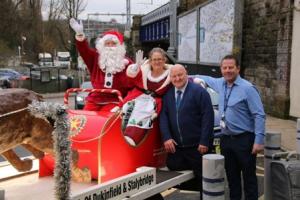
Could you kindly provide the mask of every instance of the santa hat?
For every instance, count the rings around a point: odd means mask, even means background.
[[[121,45],[123,44],[124,38],[123,40],[123,36],[120,32],[113,30],[108,31],[104,32],[102,38],[100,38],[100,42],[104,42],[103,43],[108,40],[111,40]]]

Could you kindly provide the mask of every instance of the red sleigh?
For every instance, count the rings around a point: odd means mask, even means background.
[[[121,120],[119,112],[112,112],[110,111],[116,104],[107,104],[99,111],[69,110],[68,112],[71,125],[70,127],[71,133],[72,149],[77,150],[79,157],[77,166],[80,168],[88,168],[91,172],[92,178],[98,180],[98,184],[133,172],[140,166],[146,166],[159,167],[164,166],[166,154],[163,149],[158,123],[154,122],[153,128],[149,131],[143,141],[136,146],[129,145],[126,141],[121,130]],[[40,160],[40,165],[39,176],[47,176],[53,174],[54,162],[50,156],[46,156]],[[122,99],[119,91],[107,89],[69,89],[65,95],[65,103],[67,106],[69,93],[81,91],[92,92],[113,93],[117,95],[120,101],[122,101]]]

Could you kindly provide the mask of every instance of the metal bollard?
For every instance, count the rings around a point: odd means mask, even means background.
[[[5,190],[1,188],[0,189],[0,200],[5,200]]]
[[[208,154],[204,155],[202,160],[203,172],[203,176],[202,180],[203,184],[203,200],[224,200],[225,198],[225,185],[224,178],[225,174],[224,169],[224,156],[217,154]]]
[[[264,157],[264,199],[266,200],[270,200],[272,199],[272,195],[271,178],[270,166],[272,159],[280,159],[280,156],[274,157],[273,158],[273,154],[280,152],[281,148],[281,133],[277,132],[267,132],[265,138]]]
[[[297,134],[296,138],[297,144],[296,145],[297,153],[300,154],[300,118],[298,118],[297,121]]]

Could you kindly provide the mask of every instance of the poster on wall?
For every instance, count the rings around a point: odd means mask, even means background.
[[[233,49],[233,42],[234,20],[234,6],[235,0],[217,0],[200,8],[200,27],[199,31],[200,35],[199,37],[200,47],[200,53],[199,57],[200,63],[219,63],[222,58],[227,54],[231,54]]]
[[[197,40],[196,42],[197,36],[196,38],[197,32],[196,28],[197,26],[197,15],[197,10],[179,18],[178,21],[178,33],[177,37],[178,45],[178,60],[181,61],[191,62],[195,63],[196,61],[196,54],[197,56],[196,50]]]

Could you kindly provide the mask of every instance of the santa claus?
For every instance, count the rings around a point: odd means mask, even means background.
[[[102,37],[96,40],[96,49],[90,48],[84,34],[83,30],[83,26],[81,22],[79,24],[73,17],[70,21],[70,25],[76,33],[76,46],[90,73],[90,78],[93,88],[98,89],[108,88],[109,89],[118,89],[121,93],[124,98],[127,94],[127,93],[133,86],[129,81],[126,76],[126,69],[128,65],[132,63],[132,61],[125,57],[126,52],[122,34],[118,32],[113,30],[105,32]],[[86,99],[84,110],[100,110],[104,104],[113,103],[119,102],[115,94],[90,93]]]

